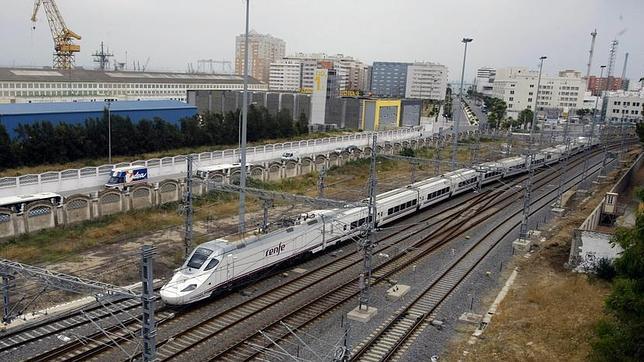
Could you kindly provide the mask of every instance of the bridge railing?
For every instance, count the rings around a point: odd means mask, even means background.
[[[0,178],[0,197],[34,193],[39,192],[68,192],[102,186],[105,183],[112,169],[116,167],[137,166],[146,166],[148,170],[148,178],[156,178],[180,174],[185,171],[185,154],[175,156],[103,165],[96,167],[85,167],[78,169],[70,169],[59,171],[50,171],[39,174],[30,174],[14,177],[8,177]],[[328,151],[338,147],[357,146],[364,146],[370,142],[372,133],[367,132],[348,135],[280,143],[251,147],[247,149],[248,162],[258,162],[273,159],[280,158],[283,152],[290,151],[302,156]],[[225,163],[239,162],[239,149],[227,149],[223,150],[198,153],[196,159],[197,167]],[[398,141],[411,138],[418,135],[419,127],[382,131],[377,134],[379,142],[390,141]]]

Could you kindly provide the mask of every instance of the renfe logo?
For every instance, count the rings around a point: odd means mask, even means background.
[[[266,257],[276,255],[278,255],[285,249],[286,245],[280,242],[277,246],[270,248],[266,250],[265,255]]]

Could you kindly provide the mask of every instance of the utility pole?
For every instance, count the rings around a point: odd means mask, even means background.
[[[324,198],[325,182],[326,171],[326,167],[323,165],[319,173],[318,182],[318,197],[320,198]]]
[[[438,138],[435,143],[435,156],[434,154],[435,162],[434,171],[435,175],[439,175],[440,173],[441,159],[441,154],[442,138],[441,129],[439,129],[438,136]]]
[[[565,154],[561,156],[565,158],[562,161],[560,158],[559,167],[559,178],[557,196],[554,207],[555,209],[559,210],[563,209],[563,191],[565,183],[565,175],[568,168],[568,155],[570,148],[570,140],[568,136],[569,125],[570,119],[570,112],[569,114],[568,120],[565,125],[564,128],[563,140],[566,146],[565,150]]]
[[[370,288],[372,268],[372,250],[375,244],[375,225],[377,212],[376,207],[376,198],[377,176],[376,162],[377,154],[377,135],[374,131],[373,136],[370,169],[370,178],[369,193],[368,214],[367,223],[365,223],[366,229],[362,239],[363,259],[363,272],[360,277],[360,291],[358,311],[364,313],[369,313],[370,307],[369,308],[370,296]]]
[[[141,251],[142,258],[141,265],[141,270],[142,292],[141,298],[142,302],[142,329],[141,329],[143,344],[143,349],[142,353],[144,361],[154,361],[156,357],[156,341],[155,306],[155,302],[156,296],[154,295],[153,258],[155,251],[154,247],[150,245],[143,245]]]
[[[589,146],[584,153],[586,153],[584,160],[581,179],[580,186],[584,187],[585,185],[587,188],[587,184],[585,181],[587,175],[590,158],[591,151]],[[596,112],[597,110],[599,98],[601,97],[601,90],[599,95],[596,97],[595,106],[593,110],[592,115],[591,129],[589,139],[589,145],[591,145],[593,141],[595,128],[596,128],[597,120]],[[600,69],[600,80],[603,76],[603,73],[606,66],[601,64]]]
[[[184,224],[184,244],[186,257],[188,256],[192,248],[193,230],[193,196],[192,192],[193,174],[193,155],[189,154],[186,158],[187,167],[186,174],[186,190],[184,196],[184,211],[185,215]]]
[[[107,101],[107,106],[108,126],[108,163],[112,165],[112,153],[111,132],[111,101],[109,98]]]
[[[547,57],[543,55],[540,59],[540,63],[536,94],[535,97],[535,105],[533,114],[533,118],[530,130],[529,138],[528,153],[525,158],[525,160],[528,170],[528,177],[525,183],[523,201],[524,201],[522,217],[522,221],[520,227],[520,231],[519,240],[525,243],[528,239],[528,230],[529,226],[528,224],[530,211],[531,195],[534,172],[534,166],[533,168],[535,150],[534,150],[533,133],[537,122],[538,100],[540,89],[540,85],[542,73],[543,63]]]
[[[244,237],[245,227],[245,200],[246,174],[246,152],[247,134],[248,112],[248,103],[249,53],[248,55],[249,49],[249,14],[250,0],[246,0],[245,19],[244,63],[243,86],[242,113],[241,139],[240,150],[240,186],[239,223],[239,232],[243,240]]]
[[[460,114],[462,113],[462,109],[458,117],[453,117],[453,140],[451,160],[451,168],[453,172],[456,168],[456,161],[458,141],[459,124]],[[462,108],[463,101],[463,97],[462,93],[463,91],[464,75],[466,60],[467,50],[467,44],[474,39],[468,38],[463,38],[461,43],[464,43],[464,52],[462,69],[460,85],[459,98],[459,102]]]

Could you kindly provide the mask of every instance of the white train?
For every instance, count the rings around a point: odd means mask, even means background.
[[[360,227],[369,221],[367,206],[342,209],[318,210],[301,215],[292,226],[266,234],[251,237],[241,242],[231,242],[221,239],[210,241],[199,245],[175,273],[169,282],[162,287],[160,294],[165,303],[175,305],[192,303],[209,297],[213,292],[231,287],[252,275],[258,275],[272,267],[308,253],[316,253],[353,237],[365,229]],[[376,198],[377,211],[375,224],[382,226],[444,200],[491,182],[525,172],[527,168],[525,155],[480,164],[473,168],[464,168],[380,194]],[[572,141],[567,153],[565,144],[542,150],[536,154],[533,160],[535,167],[553,164],[562,158],[578,153],[587,148],[588,140],[578,139]]]

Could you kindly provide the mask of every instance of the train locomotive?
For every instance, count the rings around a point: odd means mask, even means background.
[[[267,269],[309,253],[318,253],[332,246],[355,237],[365,230],[361,226],[369,222],[368,210],[366,206],[311,211],[299,216],[293,225],[265,234],[250,237],[238,242],[231,242],[221,239],[212,240],[197,246],[160,291],[161,298],[168,305],[185,305],[207,298],[217,291],[232,287],[247,277],[260,274]],[[421,181],[377,195],[376,200],[376,226],[382,226],[457,195],[503,178],[508,178],[527,171],[526,156],[517,156],[479,164],[471,168],[463,168]],[[528,160],[535,167],[544,167],[581,152],[598,144],[596,139],[590,146],[588,139],[581,137],[572,141],[569,146],[559,145],[541,150]]]

